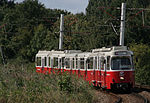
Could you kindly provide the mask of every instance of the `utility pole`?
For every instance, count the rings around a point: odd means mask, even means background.
[[[61,19],[60,24],[60,32],[59,45],[59,50],[62,50],[63,48],[63,41],[64,29],[64,16],[65,15],[61,14],[61,18],[60,21]]]
[[[125,19],[126,7],[126,3],[122,3],[121,12],[121,20],[120,33],[120,44],[118,45],[123,46],[124,46],[124,39],[125,25]]]
[[[144,16],[144,11],[142,11],[142,15],[143,23],[143,27],[145,25]]]

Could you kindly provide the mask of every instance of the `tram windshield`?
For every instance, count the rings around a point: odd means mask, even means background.
[[[127,70],[131,69],[131,62],[129,57],[113,57],[111,63],[111,69],[114,70]]]

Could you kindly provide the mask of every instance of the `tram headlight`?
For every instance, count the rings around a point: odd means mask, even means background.
[[[120,77],[120,80],[124,80],[124,77]]]

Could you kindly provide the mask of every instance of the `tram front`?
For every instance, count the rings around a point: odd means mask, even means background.
[[[132,56],[133,58],[133,53],[130,51],[118,51],[113,53],[115,54],[111,56],[110,63],[110,72],[111,78],[109,79],[110,81],[110,85],[111,89],[120,89],[129,90],[134,87],[135,78],[134,75],[135,71],[134,73],[133,59]]]

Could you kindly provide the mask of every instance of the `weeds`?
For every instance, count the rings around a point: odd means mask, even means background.
[[[0,71],[0,102],[3,103],[89,103],[94,102],[96,98],[95,98],[93,90],[90,88],[88,83],[81,79],[79,79],[74,76],[69,75],[65,74],[61,75],[54,75],[56,74],[47,75],[36,73],[35,70],[34,64],[28,63],[29,64],[17,63],[12,63],[14,64],[6,63],[8,64],[4,66],[6,67],[1,66]]]

